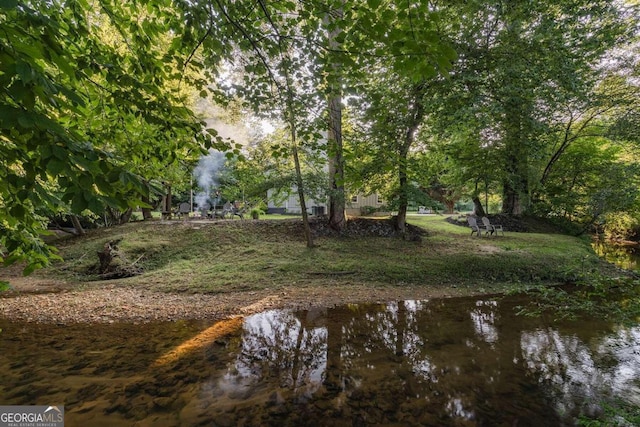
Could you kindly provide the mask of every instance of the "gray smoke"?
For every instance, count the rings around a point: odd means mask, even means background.
[[[194,201],[199,209],[204,209],[207,204],[214,205],[219,203],[219,197],[215,193],[219,183],[219,175],[224,167],[225,157],[224,153],[210,149],[208,154],[200,158],[196,167],[193,172],[193,176],[197,182],[201,191],[196,194]]]

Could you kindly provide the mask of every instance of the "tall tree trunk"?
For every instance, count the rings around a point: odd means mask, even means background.
[[[472,199],[474,206],[473,213],[477,216],[479,217],[486,216],[486,214],[481,201],[478,195],[473,195]]]
[[[505,163],[504,167],[506,172],[503,182],[503,199],[502,212],[509,215],[522,215],[529,205],[529,150],[527,146],[531,130],[531,114],[533,109],[532,100],[527,98],[522,92],[516,89],[522,87],[520,70],[516,67],[508,69],[502,86],[511,89],[502,95],[504,100],[503,106],[505,112],[503,120],[504,135]],[[523,31],[522,24],[517,17],[507,25],[506,31],[513,40],[521,40]],[[505,8],[509,10],[516,7],[514,3],[505,3]]]
[[[153,218],[152,211],[150,208],[142,208],[142,210],[143,220],[148,221],[146,220],[150,220]],[[143,201],[144,203],[144,198]]]
[[[446,212],[448,214],[453,214],[455,209],[455,200],[446,199],[444,203]]]
[[[295,140],[295,124],[291,123],[292,128],[291,135],[293,142],[293,154],[295,166],[297,188],[303,221],[305,238],[307,247],[312,248],[314,245],[313,239],[310,227],[304,192],[304,186],[302,178],[301,168],[300,164],[297,144]]]
[[[502,213],[510,215],[521,215],[527,210],[529,195],[529,189],[528,172],[526,168],[526,159],[519,158],[516,156],[509,155],[506,167],[508,176],[503,182],[503,196]]]
[[[287,72],[285,76],[286,88],[286,94],[287,112],[289,123],[292,147],[296,176],[296,183],[303,222],[304,233],[307,247],[310,248],[314,246],[313,237],[311,231],[306,204],[299,154],[297,136],[296,118],[294,104],[293,87],[290,74]],[[279,46],[281,51],[281,55],[285,55],[282,45],[282,41],[279,37]]]
[[[298,151],[296,117],[294,98],[294,87],[291,76],[287,67],[284,67],[284,73],[285,85],[284,90],[278,85],[283,104],[286,109],[285,113],[286,121],[289,123],[292,149],[295,167],[297,191],[301,208],[306,242],[309,248],[314,246],[309,221],[304,192],[304,188]],[[280,57],[280,61],[284,63],[290,62],[290,54],[286,46],[283,45],[283,36],[279,33],[279,29],[271,18],[271,16],[264,2],[260,1],[259,4],[267,19],[271,25],[277,37],[278,46]]]
[[[152,208],[142,207],[142,212],[143,220],[150,220],[153,218],[152,213]],[[145,195],[145,196],[142,197],[142,202],[145,204],[149,205],[150,201],[149,197]]]
[[[132,214],[133,213],[133,209],[132,208],[128,208],[125,212],[122,213],[120,217],[119,224],[121,225],[125,224],[129,222]]]
[[[406,232],[406,217],[408,206],[408,179],[407,166],[408,148],[413,139],[407,134],[407,139],[401,148],[400,153],[398,176],[399,180],[398,209],[398,213],[396,219],[396,227],[400,234],[405,238]]]
[[[329,202],[329,226],[335,230],[342,230],[346,224],[345,211],[344,165],[341,126],[341,95],[334,95],[329,100],[329,128],[328,135],[329,179],[330,183]]]
[[[147,207],[142,207],[141,211],[142,209],[143,220],[148,220],[152,219],[152,212],[151,208]],[[148,205],[150,205],[150,198],[148,193],[150,189],[148,184],[145,180],[145,185],[147,193],[142,196],[142,200],[143,204]]]
[[[523,142],[520,139],[518,135],[514,135],[510,143],[506,143],[507,154],[505,168],[507,175],[503,181],[503,196],[502,213],[509,215],[520,215],[524,213],[528,191],[528,172],[526,168],[526,155],[522,146]]]
[[[171,219],[172,213],[171,214],[172,202],[172,197],[171,184],[169,183],[164,183],[165,185],[166,191],[166,195],[163,200],[162,213],[163,220],[164,219]]]
[[[70,217],[73,226],[76,231],[76,234],[81,235],[85,235],[86,233],[80,222],[78,217],[77,216],[72,214]]]
[[[415,86],[412,91],[413,105],[410,115],[407,119],[407,126],[404,139],[400,144],[398,152],[398,178],[399,182],[398,207],[398,214],[396,218],[396,227],[400,234],[406,238],[406,217],[408,205],[409,193],[408,166],[408,157],[409,151],[415,140],[417,132],[424,116],[424,93],[426,86],[422,83]]]
[[[328,152],[329,183],[330,187],[329,196],[329,226],[335,230],[342,230],[345,225],[345,203],[344,170],[342,131],[342,90],[341,65],[337,53],[340,47],[337,39],[341,30],[337,25],[328,32],[328,66],[329,70],[328,83],[328,134],[327,138]],[[328,12],[325,16],[325,26],[329,24],[337,17],[341,18],[344,11],[340,8]]]
[[[523,211],[522,206],[520,200],[520,196],[518,191],[506,181],[503,185],[503,196],[502,213],[509,215],[521,215]]]
[[[502,213],[510,215],[520,215],[524,213],[528,205],[529,191],[528,150],[526,146],[526,135],[527,131],[525,123],[526,109],[526,101],[516,99],[506,103],[506,112],[504,125],[505,131],[505,167],[506,175],[503,181],[503,198]]]

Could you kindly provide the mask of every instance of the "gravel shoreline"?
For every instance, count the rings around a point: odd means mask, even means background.
[[[105,323],[126,322],[141,323],[195,319],[217,320],[234,316],[252,314],[266,310],[279,308],[302,309],[321,306],[326,307],[352,303],[371,303],[410,299],[426,299],[464,295],[454,289],[435,288],[423,289],[374,289],[357,285],[345,287],[308,288],[302,287],[291,288],[286,291],[254,291],[219,294],[199,294],[165,293],[122,287],[40,293],[13,291],[0,296],[0,317],[12,321],[64,324],[79,323]]]
[[[26,294],[0,298],[0,317],[15,320],[43,323],[112,323],[117,321],[132,322],[171,321],[181,319],[212,319],[224,317],[230,313],[231,304],[225,297],[205,295],[187,295],[155,293],[123,288],[36,294]]]

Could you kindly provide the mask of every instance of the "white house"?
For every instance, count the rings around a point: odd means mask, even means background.
[[[357,194],[347,198],[346,203],[346,214],[350,216],[359,216],[363,214],[363,211],[370,210],[377,210],[384,205],[384,199],[378,194],[367,195]],[[268,213],[284,213],[301,214],[301,209],[298,195],[294,188],[283,201],[277,200],[272,191],[268,191]],[[306,198],[305,202],[308,214],[318,214],[320,215],[328,213],[328,200],[315,200],[311,198]]]
[[[381,195],[375,193],[370,195],[356,194],[346,200],[346,214],[352,216],[361,216],[363,213],[368,214],[368,212],[362,212],[368,210],[379,210],[384,204],[384,200]]]
[[[298,195],[294,187],[288,195],[289,196],[276,196],[272,190],[269,190],[267,194],[268,200],[267,213],[285,213],[300,214],[302,212]],[[315,200],[305,196],[305,202],[308,214],[323,214],[327,212],[327,200]]]

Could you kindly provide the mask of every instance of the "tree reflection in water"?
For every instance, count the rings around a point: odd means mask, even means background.
[[[317,311],[306,311],[303,317],[284,311],[268,311],[250,317],[245,321],[243,338],[235,362],[219,382],[219,387],[226,391],[243,394],[267,379],[273,381],[279,388],[290,389],[298,396],[311,397],[320,387],[323,373],[326,369],[326,357],[327,335],[326,328],[314,323],[318,320],[324,320],[324,313]]]
[[[459,299],[449,300],[392,302],[385,304],[355,305],[312,311],[269,311],[246,319],[242,339],[233,350],[236,355],[226,371],[210,383],[210,388],[218,390],[218,398],[209,409],[234,407],[238,422],[276,424],[280,422],[328,425],[400,424],[411,425],[572,425],[577,416],[598,416],[601,402],[616,397],[638,406],[640,367],[640,331],[638,327],[627,329],[597,322],[570,322],[546,325],[544,319],[515,317],[511,300]]]
[[[638,263],[640,259],[640,247],[637,243],[633,245],[618,244],[601,240],[597,240],[592,243],[592,247],[596,255],[604,259],[608,262],[614,264],[619,267],[628,270],[638,270]]]
[[[640,326],[623,327],[596,319],[555,323],[546,318],[516,317],[514,308],[526,302],[509,296],[501,299],[477,298],[393,302],[301,311],[269,311],[245,318],[229,319],[212,325],[195,322],[177,322],[143,325],[46,325],[0,322],[0,396],[4,404],[27,405],[36,402],[64,402],[66,422],[72,426],[151,425],[174,426],[310,426],[411,425],[430,426],[532,426],[575,425],[578,417],[595,417],[602,413],[601,405],[609,401],[640,409]]]

